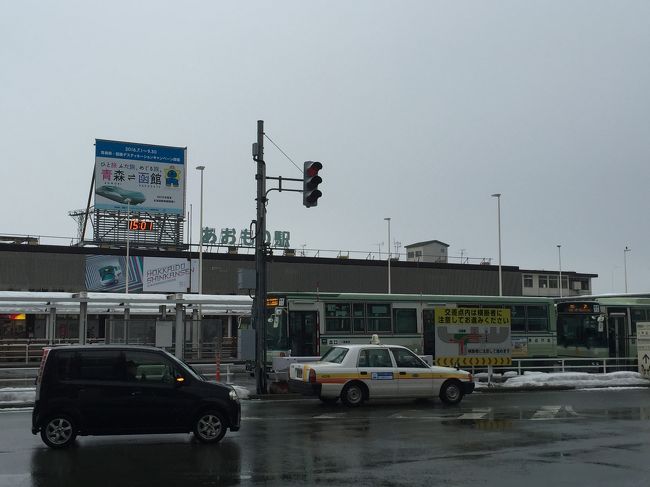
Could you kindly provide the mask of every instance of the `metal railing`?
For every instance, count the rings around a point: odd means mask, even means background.
[[[506,366],[493,366],[493,373],[516,372],[518,376],[528,371],[551,372],[573,372],[606,373],[618,371],[638,371],[638,361],[636,357],[602,358],[576,358],[562,357],[560,358],[518,359],[512,359],[512,365]],[[477,367],[471,366],[472,373],[487,371],[486,367]]]
[[[6,387],[27,386],[33,385],[38,372],[38,367],[2,367],[0,370],[0,388]],[[236,374],[245,374],[244,366],[232,363],[222,363],[220,367],[220,382],[224,382],[231,385]],[[202,376],[207,380],[214,381],[217,377],[215,364],[193,364],[192,367]]]

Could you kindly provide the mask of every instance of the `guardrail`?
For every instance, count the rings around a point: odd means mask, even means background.
[[[20,385],[24,386],[29,385],[33,385],[38,372],[38,367],[4,367],[0,369],[0,388]],[[232,363],[222,363],[220,369],[220,379],[227,384],[233,383],[233,377],[240,372],[236,372],[237,368],[241,367],[243,373],[243,366]],[[191,367],[206,379],[211,381],[216,379],[216,364],[193,364]]]

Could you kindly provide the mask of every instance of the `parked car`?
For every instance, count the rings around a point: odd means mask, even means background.
[[[366,400],[376,398],[431,398],[438,396],[445,404],[458,404],[465,394],[470,394],[474,389],[472,375],[466,371],[448,367],[430,366],[408,348],[395,345],[369,344],[365,345],[355,344],[334,346],[317,362],[301,364],[290,364],[289,377],[289,389],[294,392],[318,396],[323,402],[334,403],[340,398],[345,405],[352,407],[359,406]]]
[[[192,432],[200,442],[215,443],[222,439],[228,429],[236,432],[240,427],[240,402],[235,390],[231,386],[206,381],[189,366],[163,350],[151,347],[91,345],[50,347],[44,349],[36,384],[36,397],[32,420],[32,434],[40,433],[43,443],[52,448],[70,447],[77,435],[107,435]]]

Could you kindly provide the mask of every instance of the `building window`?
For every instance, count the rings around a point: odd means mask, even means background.
[[[558,276],[552,275],[550,275],[549,278],[549,288],[557,289],[558,287]]]
[[[415,251],[415,257],[421,257],[422,255],[422,251]]]
[[[414,258],[415,256],[414,252],[412,251],[408,251],[407,256],[410,259]]]
[[[533,276],[529,274],[527,274],[523,276],[524,287],[528,288],[532,288],[533,286]]]
[[[568,277],[566,276],[562,276],[562,288],[564,289],[568,289]]]
[[[539,275],[538,278],[539,288],[548,288],[548,276],[544,275]]]

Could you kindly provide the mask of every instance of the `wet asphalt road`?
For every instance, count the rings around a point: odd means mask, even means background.
[[[455,486],[468,485],[503,486],[650,486],[650,389],[626,389],[616,390],[475,394],[466,398],[460,407],[444,407],[438,401],[424,402],[409,401],[369,403],[358,409],[322,405],[316,400],[274,401],[243,401],[242,431],[228,434],[218,446],[196,444],[189,435],[113,437],[81,437],[74,448],[63,451],[50,451],[30,431],[31,412],[0,410],[0,486],[148,486],[291,485]]]

